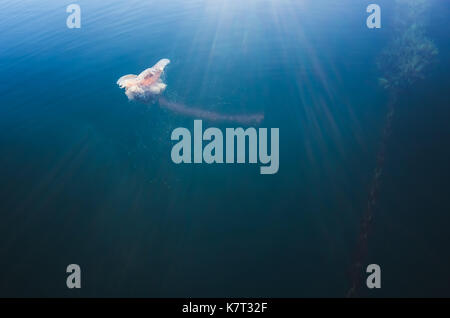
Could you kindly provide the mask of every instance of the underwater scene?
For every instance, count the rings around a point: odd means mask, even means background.
[[[450,38],[450,2],[445,0],[94,0],[1,0],[0,11],[0,297],[434,297],[450,297]]]

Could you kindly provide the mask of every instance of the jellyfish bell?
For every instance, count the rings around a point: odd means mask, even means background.
[[[167,86],[167,85],[162,82],[161,77],[166,66],[170,63],[170,59],[161,59],[152,67],[145,70],[138,75],[131,74],[120,77],[117,82],[120,88],[125,88],[125,93],[130,100],[137,100],[146,101],[154,99],[159,95],[163,93]]]

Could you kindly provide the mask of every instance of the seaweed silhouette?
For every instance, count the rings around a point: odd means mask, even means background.
[[[384,74],[378,81],[389,93],[388,109],[379,150],[377,156],[376,165],[369,190],[368,202],[361,221],[356,249],[350,271],[351,279],[351,286],[347,293],[348,298],[358,296],[363,285],[366,261],[368,253],[368,241],[372,226],[381,185],[385,162],[387,144],[391,134],[397,99],[405,90],[420,79],[424,79],[428,68],[434,61],[438,53],[436,45],[426,35],[426,14],[431,2],[427,0],[396,0],[396,10],[397,14],[394,21],[394,36],[387,48],[383,50],[377,62],[378,68]]]

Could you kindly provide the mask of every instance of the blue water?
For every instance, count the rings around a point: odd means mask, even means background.
[[[82,10],[82,29],[66,28],[66,6],[73,1],[2,1],[0,8],[0,264],[0,296],[236,297],[241,296],[289,297],[344,296],[349,286],[349,271],[375,165],[389,96],[377,83],[376,58],[391,39],[394,8],[391,1],[378,0],[383,9],[383,29],[370,31],[365,25],[367,1],[301,0],[136,1],[77,1]],[[449,247],[450,176],[449,81],[448,1],[434,1],[428,30],[440,51],[438,61],[421,81],[399,97],[377,212],[370,239],[369,260],[383,267],[383,288],[365,296],[450,296]],[[193,119],[156,106],[129,101],[115,83],[121,75],[140,72],[165,57],[171,60],[165,74],[165,99],[208,110],[232,114],[264,112],[262,127],[280,127],[280,171],[272,176],[259,175],[259,165],[176,165],[170,160],[171,132],[177,127],[193,127]],[[74,262],[82,267],[82,289],[67,290],[65,267]],[[205,126],[227,127],[231,124],[204,122]]]

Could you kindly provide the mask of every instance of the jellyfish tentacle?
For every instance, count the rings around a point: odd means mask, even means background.
[[[194,118],[202,119],[214,122],[231,122],[245,125],[254,124],[259,124],[264,118],[264,113],[244,114],[228,114],[205,110],[200,108],[189,107],[184,104],[170,101],[162,97],[159,100],[159,106],[165,108],[177,113]]]

